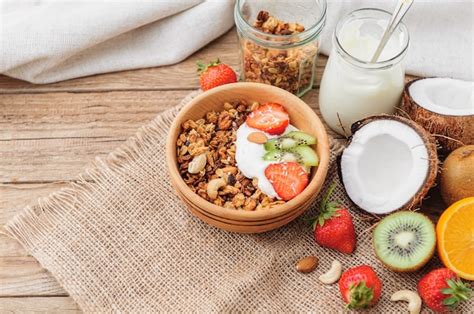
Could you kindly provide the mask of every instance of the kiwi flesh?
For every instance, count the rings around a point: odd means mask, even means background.
[[[311,145],[316,144],[316,138],[306,133],[299,131],[292,131],[280,137],[272,139],[266,142],[264,146],[267,151],[280,150],[285,150],[293,148],[300,146],[307,146]]]
[[[317,166],[319,163],[319,158],[315,151],[311,147],[307,146],[299,146],[294,148],[286,150],[273,150],[266,153],[263,157],[264,160],[271,161],[276,161],[297,162],[305,166]]]
[[[429,218],[422,214],[411,211],[400,211],[387,216],[380,221],[374,230],[373,237],[374,250],[377,257],[385,266],[394,271],[399,272],[409,272],[416,271],[427,263],[433,255],[436,243],[436,238],[435,227]]]

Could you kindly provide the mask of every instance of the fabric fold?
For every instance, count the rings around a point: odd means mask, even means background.
[[[29,6],[11,1],[1,3],[0,42],[0,72],[6,75],[36,83],[48,83],[100,73],[173,64],[182,60],[231,28],[233,24],[233,1],[204,0],[154,1],[119,2],[115,1],[81,2],[43,1],[31,1]]]

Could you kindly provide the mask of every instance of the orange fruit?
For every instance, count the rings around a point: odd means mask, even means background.
[[[436,230],[439,256],[446,267],[457,273],[459,277],[469,280],[474,280],[474,197],[468,197],[453,204],[446,210],[442,214],[437,224]]]

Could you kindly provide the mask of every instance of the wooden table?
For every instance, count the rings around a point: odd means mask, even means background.
[[[46,85],[34,85],[0,75],[0,226],[4,224],[27,205],[34,203],[40,197],[45,196],[72,181],[95,156],[104,156],[134,134],[138,128],[154,118],[161,111],[176,104],[191,91],[199,88],[195,64],[197,60],[207,61],[217,57],[237,69],[238,63],[237,43],[234,29],[184,61],[176,65],[99,75]],[[3,234],[0,228],[0,313],[33,311],[42,312],[81,312],[77,305],[49,273],[15,241]],[[433,192],[431,200],[424,204],[424,210],[435,216],[437,211],[444,209],[437,192]],[[318,114],[318,85],[303,98]],[[327,58],[322,56],[318,62],[316,83],[319,83]],[[335,138],[344,139],[329,131]]]

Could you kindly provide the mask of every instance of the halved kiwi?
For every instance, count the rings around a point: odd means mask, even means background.
[[[416,271],[427,263],[433,255],[435,247],[436,241],[435,227],[429,218],[422,214],[410,211],[399,211],[382,219],[374,230],[373,239],[375,253],[378,258],[385,266],[394,271],[401,272],[407,272]]]
[[[276,161],[297,162],[305,166],[317,166],[319,163],[319,158],[315,151],[311,147],[307,146],[300,146],[287,150],[273,150],[266,153],[263,157],[264,160],[271,161]]]
[[[266,142],[264,146],[267,151],[280,150],[284,150],[294,148],[300,146],[307,146],[311,145],[316,144],[316,138],[306,133],[299,131],[292,131],[280,137],[272,139]]]

